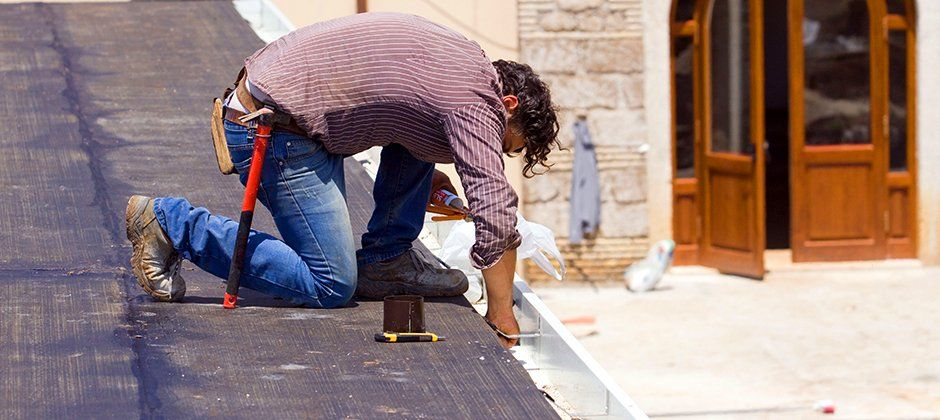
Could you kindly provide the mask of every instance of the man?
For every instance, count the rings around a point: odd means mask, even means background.
[[[452,187],[445,174],[434,171],[434,163],[454,163],[463,184],[476,228],[476,242],[470,254],[474,266],[481,269],[487,286],[489,305],[486,318],[509,346],[519,329],[512,312],[512,282],[520,236],[515,230],[517,197],[505,178],[502,155],[524,154],[524,174],[530,178],[557,142],[558,124],[547,87],[528,66],[502,60],[491,63],[476,43],[447,28],[410,14],[366,13],[315,24],[286,35],[248,57],[236,91],[227,98],[225,135],[232,161],[245,184],[252,153],[252,139],[237,117],[269,103],[291,118],[289,123],[275,127],[263,167],[259,200],[270,210],[283,241],[257,230],[250,233],[241,286],[313,307],[343,307],[355,293],[369,298],[404,292],[435,296],[455,296],[467,290],[467,279],[460,271],[439,269],[419,258],[411,248],[423,225],[426,204],[433,188]],[[223,279],[227,278],[238,223],[193,206],[184,198],[131,197],[126,213],[128,239],[135,245],[131,263],[140,285],[157,300],[177,301],[185,294],[185,282],[178,273],[181,257]],[[373,193],[376,205],[360,248],[356,252],[345,200],[343,158],[375,146],[384,147]]]

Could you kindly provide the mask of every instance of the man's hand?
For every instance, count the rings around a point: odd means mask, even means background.
[[[432,183],[431,194],[432,194],[442,188],[455,194],[457,193],[456,189],[447,175],[441,171],[435,169],[432,178]],[[430,195],[429,197],[429,203],[430,201]]]
[[[488,304],[486,318],[505,334],[516,335],[521,332],[513,312],[512,285],[514,278],[517,254],[515,249],[505,252],[499,261],[494,265],[482,271],[486,287]],[[507,349],[515,345],[518,340],[510,340],[500,337],[503,346]]]
[[[456,197],[456,189],[446,174],[440,171],[435,170],[432,176],[432,187],[426,208],[430,212],[439,214],[443,216],[432,217],[431,221],[460,220],[466,218],[468,212],[462,200]],[[451,201],[446,197],[449,195],[456,198]],[[447,193],[437,194],[441,190],[447,191]]]

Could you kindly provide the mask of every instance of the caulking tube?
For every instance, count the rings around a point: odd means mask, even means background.
[[[465,211],[464,203],[457,195],[442,188],[435,191],[432,195],[432,203],[439,206],[445,206],[454,208],[463,211]]]

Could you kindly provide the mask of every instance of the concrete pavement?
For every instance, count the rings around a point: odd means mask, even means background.
[[[836,404],[835,418],[940,418],[940,268],[922,268],[906,264],[856,264],[818,270],[772,271],[763,282],[682,268],[664,278],[657,291],[636,295],[617,285],[602,287],[536,287],[539,294],[561,319],[595,315],[594,324],[569,324],[573,333],[651,417],[703,418],[825,418],[811,409],[816,400],[831,399]]]

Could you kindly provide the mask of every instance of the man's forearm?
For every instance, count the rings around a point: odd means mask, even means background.
[[[519,330],[512,309],[512,287],[515,271],[517,254],[515,249],[506,252],[496,264],[482,271],[484,277],[487,293],[487,300],[488,304],[486,317],[496,324],[503,331],[508,334],[516,334]]]

